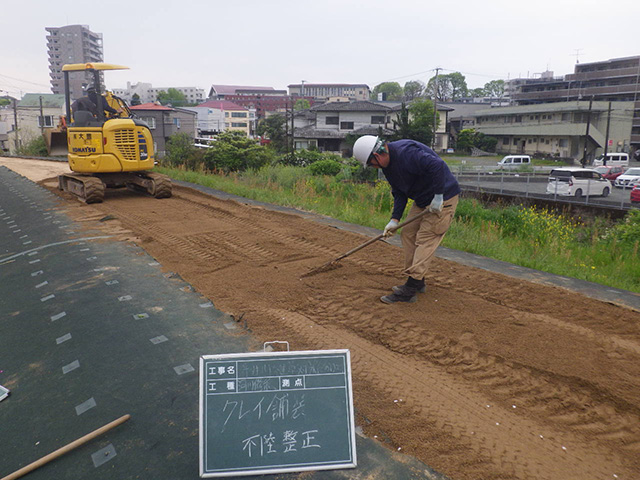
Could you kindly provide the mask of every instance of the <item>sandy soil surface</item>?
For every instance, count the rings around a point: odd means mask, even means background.
[[[295,350],[345,348],[351,349],[357,422],[368,434],[393,449],[413,455],[454,480],[503,479],[640,479],[640,313],[557,288],[531,283],[438,259],[434,260],[427,282],[428,288],[415,304],[383,305],[378,298],[400,281],[401,249],[379,242],[343,260],[340,268],[301,279],[301,275],[363,242],[366,238],[298,217],[210,197],[189,189],[174,187],[174,198],[158,200],[128,191],[109,191],[103,204],[86,206],[65,193],[60,196],[70,215],[90,228],[101,228],[139,243],[169,271],[176,272],[254,334],[256,341],[287,340]],[[98,222],[109,214],[114,220]],[[54,180],[42,183],[54,188]]]

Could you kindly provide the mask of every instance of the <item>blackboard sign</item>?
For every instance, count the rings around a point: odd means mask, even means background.
[[[324,350],[316,351],[231,354],[204,356],[200,358],[200,477],[220,477],[356,467],[355,435],[351,381],[350,355],[348,350]]]

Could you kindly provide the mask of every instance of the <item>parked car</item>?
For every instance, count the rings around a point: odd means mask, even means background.
[[[636,185],[631,191],[630,195],[630,199],[631,203],[640,203],[640,185]]]
[[[623,174],[625,172],[625,168],[620,166],[605,166],[600,166],[593,169],[603,176],[603,177],[612,182],[614,182],[616,178]]]
[[[640,183],[640,168],[635,167],[627,170],[615,180],[614,186],[620,188],[630,188]]]
[[[606,164],[608,166],[621,166],[627,168],[629,165],[629,157],[628,153],[606,153],[606,163],[605,160],[605,154],[601,155],[594,160],[594,166],[601,166]]]
[[[531,165],[531,157],[527,155],[507,155],[498,162],[497,165],[499,168],[510,169],[516,169],[525,166]]]
[[[582,197],[583,195],[592,196],[608,196],[611,190],[611,183],[595,170],[591,169],[585,169],[577,167],[554,168],[549,175],[547,187],[547,193],[554,195]]]

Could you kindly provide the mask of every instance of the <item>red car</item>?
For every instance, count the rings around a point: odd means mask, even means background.
[[[599,173],[605,178],[613,183],[617,177],[623,174],[625,170],[623,167],[617,166],[600,166],[593,169]]]
[[[630,195],[630,199],[631,203],[640,203],[640,185],[636,185],[631,191]]]

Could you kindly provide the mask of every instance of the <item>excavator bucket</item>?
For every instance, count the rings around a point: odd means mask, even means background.
[[[47,146],[48,154],[51,156],[67,156],[68,152],[67,135],[66,129],[50,129],[45,131],[45,141]]]

